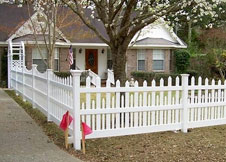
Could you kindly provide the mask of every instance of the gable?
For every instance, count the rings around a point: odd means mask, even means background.
[[[43,23],[39,18],[39,13],[36,12],[21,26],[9,37],[7,41],[26,36],[33,35],[35,32],[37,37],[43,37],[43,40],[41,41],[44,41],[44,36],[45,38],[48,34],[48,31],[45,32],[47,33],[43,33],[41,27]],[[64,36],[62,32],[58,29],[56,29],[58,40],[64,39],[67,42],[69,42]],[[31,38],[31,41],[34,41],[35,39],[35,35],[32,40]],[[43,14],[44,18],[46,18],[45,15],[44,16]],[[28,36],[27,38],[29,38]]]
[[[165,43],[162,42],[164,42],[167,44],[165,45],[173,44],[179,47],[185,48],[187,47],[185,43],[181,40],[180,39],[166,23],[162,20],[160,20],[156,21],[156,22],[145,27],[135,35],[131,42],[131,44],[137,44],[141,45],[141,42],[145,42],[145,45],[148,45],[147,42],[153,42],[149,44],[152,45],[156,46],[159,45],[161,46]],[[158,44],[157,43],[157,42],[161,42]],[[166,43],[167,42],[168,40],[168,43]],[[144,41],[145,40],[147,41]],[[150,41],[151,40],[153,41]]]
[[[145,27],[140,34],[140,35],[137,40],[138,41],[145,38],[160,38],[165,39],[169,41],[177,43],[175,42],[177,42],[171,35],[167,29],[166,31],[166,28],[162,25],[152,25]]]

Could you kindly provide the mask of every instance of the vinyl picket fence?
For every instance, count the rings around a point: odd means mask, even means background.
[[[10,76],[11,86],[18,94],[22,95],[24,99],[32,103],[34,108],[40,109],[48,118],[48,120],[59,124],[64,113],[69,110],[74,119],[69,132],[71,135],[70,142],[74,144],[74,149],[81,150],[81,132],[80,126],[81,120],[92,128],[93,133],[86,136],[87,139],[127,135],[155,132],[181,130],[186,133],[189,128],[203,127],[226,124],[226,81],[222,84],[219,80],[217,85],[213,79],[210,84],[207,78],[203,84],[201,76],[198,79],[198,85],[195,84],[195,78],[192,78],[189,85],[188,74],[182,74],[181,79],[177,77],[174,85],[172,85],[172,79],[170,76],[167,81],[168,86],[164,86],[164,80],[160,79],[160,85],[157,87],[154,79],[151,86],[147,86],[147,82],[143,82],[143,86],[139,86],[137,81],[132,88],[127,80],[125,86],[121,86],[118,80],[115,86],[111,85],[110,81],[107,82],[105,87],[101,87],[101,80],[97,77],[95,86],[91,85],[91,78],[87,77],[85,86],[80,86],[80,79],[81,71],[75,70],[71,71],[72,76],[67,78],[60,78],[55,75],[52,70],[48,70],[44,73],[39,73],[35,64],[31,70],[16,67],[12,68]]]

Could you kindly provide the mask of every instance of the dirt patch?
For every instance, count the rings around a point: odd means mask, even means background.
[[[209,127],[196,129],[192,129],[186,134],[179,132],[177,133],[171,132],[153,133],[147,134],[126,136],[120,137],[86,140],[86,150],[87,154],[83,155],[80,151],[75,151],[72,147],[68,150],[65,150],[64,145],[64,138],[63,133],[59,127],[53,123],[48,123],[45,116],[41,112],[36,109],[33,109],[31,104],[26,102],[22,101],[21,97],[17,97],[13,91],[6,91],[16,102],[20,104],[33,119],[42,127],[44,132],[48,135],[51,141],[52,141],[62,149],[79,158],[85,161],[95,162],[106,161],[112,162],[119,161],[156,161],[166,162],[173,161],[180,161],[184,162],[191,161],[226,161],[226,125],[213,127]]]

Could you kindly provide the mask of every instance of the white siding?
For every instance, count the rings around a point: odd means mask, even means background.
[[[81,49],[77,47],[76,50],[77,51],[76,54],[76,65],[79,69],[84,70],[85,70],[85,48],[80,48],[82,49],[82,53],[79,53],[79,49]]]
[[[107,49],[106,47],[104,48],[98,48],[98,74],[102,79],[106,79],[107,67]],[[104,53],[102,55],[102,49],[104,49]]]

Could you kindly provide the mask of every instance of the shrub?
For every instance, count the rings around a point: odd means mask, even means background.
[[[61,78],[65,78],[71,76],[71,73],[69,72],[54,72],[54,74]],[[88,72],[82,72],[81,77],[81,85],[84,85],[87,77],[88,77]]]
[[[174,65],[176,65],[176,69],[178,73],[186,73],[187,70],[189,66],[190,62],[190,55],[188,51],[184,50],[179,50],[175,51],[176,64]]]
[[[195,70],[187,70],[187,72],[185,73],[189,74],[189,76],[190,78],[194,76],[196,78],[200,77],[199,76],[199,73]]]
[[[156,85],[159,85],[160,84],[160,80],[161,78],[164,79],[164,85],[167,85],[168,83],[168,79],[170,75],[172,78],[172,84],[175,85],[175,81],[177,76],[180,77],[180,75],[178,74],[172,74],[160,73],[148,72],[144,72],[134,71],[136,72],[132,72],[131,75],[133,78],[139,82],[139,85],[142,85],[144,80],[146,80],[148,83],[148,85],[151,85],[152,80],[155,80],[156,81]]]
[[[69,72],[54,72],[56,76],[57,75],[58,77],[65,78],[71,75],[71,73]]]

